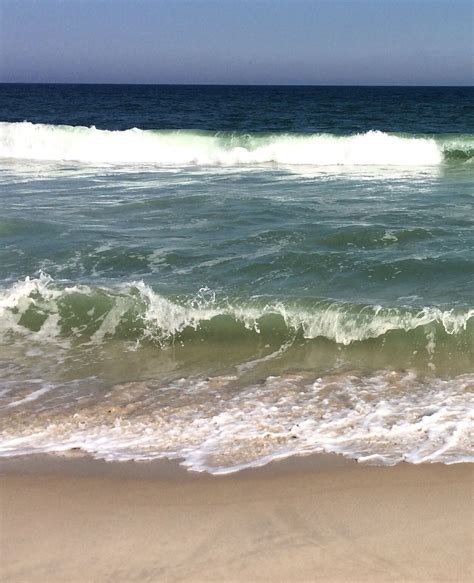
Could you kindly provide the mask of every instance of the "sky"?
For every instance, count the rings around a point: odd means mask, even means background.
[[[473,20],[474,3],[469,0],[0,0],[0,82],[122,83],[217,84],[385,85],[474,85]]]

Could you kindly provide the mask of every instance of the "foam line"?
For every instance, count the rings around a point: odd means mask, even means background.
[[[471,157],[474,151],[474,141],[471,136],[451,138],[421,137],[389,134],[379,131],[374,131],[346,136],[327,134],[294,134],[284,133],[262,134],[243,134],[228,132],[217,133],[187,130],[143,130],[135,128],[121,131],[101,130],[93,127],[25,123],[0,123],[0,158],[26,160],[75,161],[96,164],[129,164],[167,166],[200,165],[205,166],[248,166],[269,164],[322,166],[345,165],[418,166],[439,165],[446,157]]]

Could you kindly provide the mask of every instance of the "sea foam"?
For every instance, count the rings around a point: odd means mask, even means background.
[[[37,124],[27,122],[11,123],[1,122],[0,127],[0,158],[28,160],[73,161],[95,164],[110,164],[172,166],[194,165],[211,166],[250,166],[267,164],[320,166],[343,165],[414,166],[438,165],[443,161],[445,153],[461,150],[466,154],[472,153],[473,141],[459,138],[453,142],[439,142],[433,137],[402,136],[375,131],[345,136],[326,134],[293,134],[285,133],[263,134],[243,134],[227,132],[209,132],[186,130],[143,130],[135,128],[121,131],[100,130],[95,127]]]
[[[366,463],[391,465],[404,461],[412,463],[435,462],[450,463],[472,461],[472,395],[474,376],[468,374],[447,380],[417,375],[413,372],[375,371],[371,374],[349,371],[315,378],[304,372],[269,377],[258,383],[236,388],[236,377],[183,378],[164,385],[156,381],[117,384],[97,400],[82,396],[73,407],[65,408],[62,399],[27,416],[10,405],[0,432],[0,456],[10,456],[45,452],[64,453],[76,448],[101,459],[122,461],[178,458],[191,470],[225,474],[294,455],[327,452],[337,453]]]

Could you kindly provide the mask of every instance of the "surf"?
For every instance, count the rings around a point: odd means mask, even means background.
[[[360,305],[323,298],[285,300],[254,298],[226,298],[219,301],[212,290],[205,287],[186,297],[164,297],[142,281],[126,283],[111,287],[95,287],[55,282],[49,275],[43,273],[37,278],[27,277],[0,291],[0,338],[7,339],[14,335],[32,340],[53,341],[60,338],[74,338],[81,341],[92,341],[99,344],[113,338],[152,342],[162,346],[178,341],[185,342],[197,337],[206,340],[234,341],[249,335],[283,343],[296,336],[308,340],[322,338],[341,346],[384,338],[391,333],[403,333],[414,342],[420,334],[430,340],[434,333],[470,344],[473,332],[474,308],[445,308],[434,306],[414,307],[369,305]]]
[[[474,153],[474,137],[470,135],[464,136],[424,136],[391,134],[375,130],[353,135],[285,133],[257,133],[217,132],[186,130],[145,130],[134,128],[118,131],[99,129],[95,127],[37,124],[25,121],[14,123],[0,122],[0,158],[14,160],[33,160],[77,162],[91,164],[174,166],[258,166],[271,164],[294,166],[437,166],[448,160],[470,160]]]
[[[416,374],[412,371],[375,371],[369,374],[354,370],[317,377],[306,372],[268,376],[257,383],[243,384],[233,375],[199,378],[182,378],[167,382],[155,380],[115,384],[97,395],[78,396],[71,384],[49,386],[41,395],[37,388],[20,401],[14,394],[3,397],[0,415],[0,455],[5,457],[39,453],[66,453],[77,450],[108,461],[148,460],[164,458],[179,459],[183,465],[195,471],[224,474],[265,464],[272,460],[313,453],[337,453],[364,463],[390,465],[404,461],[411,463],[441,462],[446,464],[473,461],[471,441],[472,413],[471,398],[474,376],[468,373],[448,380]],[[19,406],[28,400],[34,414],[24,415]],[[64,399],[69,399],[69,407],[64,407]]]

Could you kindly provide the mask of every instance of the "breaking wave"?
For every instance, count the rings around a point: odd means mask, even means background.
[[[221,165],[226,166],[231,165],[249,166],[272,163],[284,165],[299,165],[320,166],[343,165],[415,166],[438,165],[446,160],[467,160],[474,156],[474,135],[450,137],[399,135],[375,131],[346,136],[327,134],[291,134],[287,133],[259,134],[247,134],[227,132],[210,132],[186,130],[143,130],[135,128],[122,131],[101,130],[94,127],[36,124],[25,122],[15,123],[0,122],[0,158],[8,159],[64,161],[75,161],[94,164],[121,164],[171,166],[196,165],[210,166]]]
[[[5,376],[0,393],[0,456],[81,451],[106,460],[145,460],[174,457],[191,470],[225,474],[290,456],[321,452],[338,453],[362,462],[381,464],[472,461],[472,394],[474,378],[470,364],[445,376],[434,364],[439,355],[469,361],[474,345],[474,310],[357,305],[326,299],[282,301],[257,298],[218,300],[212,290],[203,287],[195,296],[166,298],[141,281],[106,288],[60,283],[43,274],[20,281],[0,291],[0,343],[26,349],[25,354],[48,359],[57,350],[72,347],[70,367],[79,356],[78,344],[84,343],[88,357],[109,341],[122,340],[157,344],[158,350],[176,342],[217,340],[219,348],[238,339],[262,340],[267,354],[255,350],[250,360],[239,358],[230,374],[176,372],[140,380],[116,384],[95,376],[44,379],[41,363],[25,367],[25,378],[16,379],[15,362],[4,361]],[[324,371],[293,361],[266,369],[265,365],[293,349],[295,337],[329,343],[325,358],[337,353],[337,360],[325,360]],[[421,348],[429,366],[405,365],[397,366],[391,354],[400,344],[414,354]],[[353,344],[356,358],[345,361],[342,348]],[[380,369],[375,355],[383,350],[389,358]],[[371,365],[366,368],[363,353],[371,354]],[[216,343],[204,348],[213,356]],[[13,365],[14,377],[9,377],[7,367]],[[39,344],[47,350],[36,350]]]
[[[17,335],[45,341],[66,337],[100,343],[110,338],[150,341],[162,345],[177,340],[183,341],[197,335],[206,338],[218,338],[227,341],[246,334],[254,334],[284,342],[298,334],[305,339],[322,338],[344,345],[382,337],[391,332],[431,335],[438,332],[448,337],[464,338],[469,346],[474,332],[474,308],[443,309],[436,307],[411,308],[353,304],[324,299],[289,301],[254,299],[217,301],[213,291],[205,287],[192,297],[170,299],[160,295],[143,282],[134,282],[112,288],[57,284],[49,275],[42,274],[37,278],[27,278],[0,292],[0,339]]]

